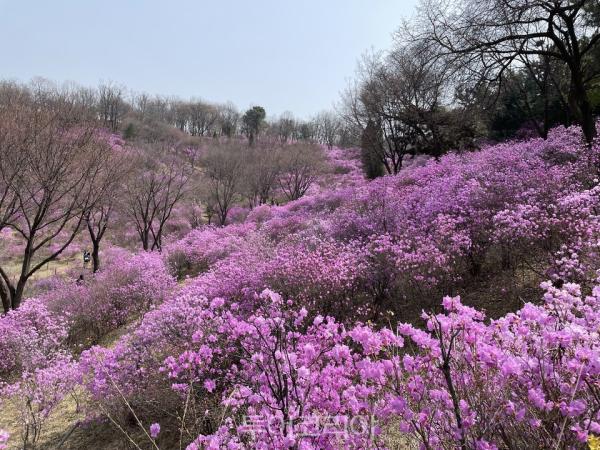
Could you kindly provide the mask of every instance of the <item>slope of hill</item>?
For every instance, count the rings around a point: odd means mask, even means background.
[[[105,420],[136,448],[399,448],[413,445],[425,448],[577,448],[600,429],[600,288],[596,283],[600,222],[597,171],[600,146],[583,147],[578,129],[554,129],[547,138],[493,145],[475,153],[451,154],[371,182],[363,181],[355,155],[334,148],[328,155],[335,169],[303,198],[280,206],[255,207],[242,222],[222,227],[203,226],[165,244],[162,253],[110,250],[104,270],[80,286],[58,280],[46,291],[0,319],[0,369],[3,398],[16,405],[25,442],[39,442],[45,420],[74,392],[87,421]],[[126,326],[128,331],[109,345],[96,345]]]

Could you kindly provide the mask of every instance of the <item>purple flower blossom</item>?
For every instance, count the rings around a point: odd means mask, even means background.
[[[150,429],[150,436],[154,439],[156,439],[158,436],[160,432],[161,428],[159,423],[154,423],[150,426],[149,431]]]

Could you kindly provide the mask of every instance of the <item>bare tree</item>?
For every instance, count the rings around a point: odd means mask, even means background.
[[[63,86],[62,91],[71,96],[73,100],[78,106],[77,111],[76,109],[77,114],[86,114],[85,121],[92,121],[97,119],[96,113],[98,98],[96,90],[92,88],[82,87],[75,84]],[[75,123],[83,119],[82,117],[78,116],[72,118]]]
[[[14,83],[2,82],[0,86],[0,146],[3,155],[9,155],[13,157],[0,157],[0,231],[11,223],[18,211],[18,196],[13,187],[20,175],[20,170],[24,166],[26,154],[18,151],[20,127],[24,124],[19,123],[21,117],[15,113],[19,108],[20,103],[30,102],[29,92]]]
[[[239,144],[231,142],[217,146],[208,153],[204,159],[206,186],[206,193],[205,204],[217,215],[220,225],[225,225],[228,214],[239,193],[243,171],[243,151]]]
[[[174,123],[175,127],[182,131],[188,131],[190,122],[190,114],[191,116],[190,106],[188,103],[180,101],[176,101],[172,103]]]
[[[109,187],[104,184],[108,152],[104,151],[106,144],[96,136],[96,123],[82,120],[73,127],[72,117],[87,117],[86,112],[71,94],[52,90],[41,93],[38,87],[29,90],[30,94],[9,105],[3,105],[3,112],[12,115],[12,120],[0,121],[0,152],[2,156],[2,169],[0,173],[0,185],[8,200],[2,207],[3,223],[22,241],[23,247],[17,274],[11,274],[6,266],[0,266],[0,296],[5,311],[20,307],[27,283],[33,275],[49,262],[55,260],[71,243],[80,230],[86,214],[95,204],[98,197]]]
[[[176,204],[180,203],[186,192],[186,187],[191,173],[188,164],[183,162],[168,150],[159,147],[154,149],[146,148],[143,153],[138,154],[136,166],[129,180],[125,185],[125,212],[132,219],[144,250],[161,250],[164,228],[171,215]]]
[[[279,118],[276,124],[277,135],[279,139],[282,143],[286,143],[294,137],[294,133],[296,128],[296,121],[294,118],[292,113],[286,110]]]
[[[121,120],[123,117],[127,109],[127,105],[123,98],[123,88],[117,85],[110,83],[106,84],[101,84],[98,89],[98,106],[100,118],[104,126],[113,132],[117,131]]]
[[[220,134],[230,138],[236,135],[238,131],[240,119],[240,114],[236,107],[230,102],[224,105],[220,105],[218,108],[218,121],[220,129]]]
[[[494,81],[501,79],[508,69],[520,65],[522,57],[539,58],[550,58],[564,63],[569,71],[570,82],[568,104],[572,114],[581,125],[586,141],[591,144],[596,132],[588,90],[600,75],[600,69],[592,63],[590,56],[600,42],[600,23],[590,19],[591,9],[597,4],[595,0],[424,0],[420,9],[420,19],[412,26],[407,27],[412,39],[432,48],[437,54],[454,58],[463,75],[474,76],[477,80]]]
[[[199,101],[188,104],[189,116],[189,132],[194,136],[203,136],[210,133],[218,119],[218,111],[215,106]]]
[[[90,239],[92,243],[92,269],[95,274],[100,269],[100,258],[99,254],[100,250],[100,244],[108,227],[109,221],[112,215],[114,205],[112,201],[108,201],[107,203],[98,205],[98,207],[88,211],[85,217],[86,224]]]
[[[388,173],[395,174],[401,170],[406,155],[419,153],[428,154],[437,157],[448,150],[471,146],[476,132],[475,115],[455,101],[455,85],[450,77],[451,69],[446,60],[434,58],[427,47],[401,45],[386,55],[376,54],[365,57],[360,68],[360,80],[348,89],[343,100],[343,116],[348,124],[361,130],[364,145],[367,138],[373,141],[366,147],[378,157]],[[370,132],[365,134],[367,126],[371,127]]]
[[[89,209],[85,214],[84,218],[92,246],[92,269],[94,273],[98,271],[100,267],[100,245],[111,222],[113,221],[115,212],[118,208],[118,202],[121,194],[120,187],[120,181],[127,175],[130,170],[129,156],[120,149],[106,149],[110,154],[103,177],[99,184],[104,190],[98,193],[97,200]]]
[[[139,116],[140,120],[145,120],[148,116],[150,97],[147,93],[141,92],[143,93],[134,94],[132,100],[134,110]]]
[[[285,146],[281,153],[281,167],[278,179],[279,185],[287,199],[291,201],[296,200],[303,196],[315,181],[321,168],[323,161],[323,155],[320,148],[315,145],[298,143]]]
[[[409,153],[411,143],[415,137],[408,128],[397,119],[401,111],[398,102],[395,102],[391,92],[381,73],[385,68],[379,57],[374,57],[363,62],[362,79],[349,87],[343,96],[343,117],[347,122],[361,131],[365,138],[369,140],[368,148],[381,162],[389,174],[395,174],[401,170],[404,156]],[[368,127],[370,132],[365,133]]]
[[[147,102],[147,119],[150,119],[154,121],[172,124],[175,122],[174,115],[174,105],[177,100],[167,98],[160,96],[155,96]]]
[[[332,112],[324,111],[319,114],[315,117],[314,122],[316,129],[316,134],[320,143],[327,145],[327,147],[331,149],[336,143],[337,138],[341,125],[339,118]]]
[[[187,207],[187,216],[190,227],[193,229],[199,228],[204,222],[203,215],[204,217],[204,209],[202,204],[199,199],[195,197],[190,203]]]
[[[250,208],[267,203],[271,196],[281,170],[281,165],[280,161],[282,152],[281,148],[268,145],[258,145],[245,152],[243,172],[243,180],[241,184],[241,189],[249,204]]]
[[[316,127],[313,121],[300,122],[302,123],[297,124],[296,129],[296,140],[311,141],[315,140],[316,136]]]

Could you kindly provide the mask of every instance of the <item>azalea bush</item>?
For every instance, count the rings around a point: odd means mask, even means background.
[[[546,292],[542,306],[527,304],[521,310],[486,325],[483,313],[461,304],[459,297],[444,299],[445,314],[424,315],[427,324],[426,331],[407,325],[398,326],[398,333],[411,342],[412,351],[402,357],[403,382],[393,387],[389,413],[398,416],[400,430],[411,435],[426,448],[577,448],[585,443],[589,434],[600,432],[598,387],[600,360],[598,335],[600,290],[597,286],[592,295],[582,299],[578,284],[566,284],[563,290],[552,287],[550,283],[545,283]]]
[[[74,396],[78,378],[78,366],[69,356],[63,355],[54,359],[50,365],[23,372],[19,380],[9,384],[0,384],[1,405],[11,404],[18,414],[17,421],[20,428],[20,435],[23,448],[32,449],[36,448],[47,421],[63,399],[70,394]]]
[[[342,325],[330,317],[317,316],[310,320],[306,308],[292,313],[290,302],[268,289],[259,295],[260,305],[255,313],[244,319],[237,318],[217,301],[210,303],[219,321],[229,325],[196,332],[194,337],[195,349],[166,360],[169,377],[174,381],[173,387],[184,396],[192,388],[206,396],[216,392],[222,402],[206,415],[212,422],[213,433],[200,435],[188,448],[292,448],[298,446],[305,448],[336,448],[345,438],[346,444],[361,448],[369,447],[371,439],[378,439],[371,427],[374,414],[375,391],[366,377],[362,378],[360,373],[381,366],[379,362],[371,364],[368,355],[377,354],[376,346],[400,344],[395,335],[387,330],[376,333],[359,327],[348,333]],[[340,439],[338,431],[343,430],[350,420],[359,421],[360,433]],[[333,419],[337,430],[323,431],[323,423],[313,422],[312,419]],[[216,349],[210,342],[225,343]]]
[[[315,313],[330,314],[337,313],[342,316],[347,311],[356,317],[363,305],[358,302],[367,266],[363,253],[357,242],[345,244],[330,240],[302,239],[302,242],[288,244],[279,247],[269,264],[266,275],[266,284],[288,298],[292,298],[299,304]]]
[[[68,333],[67,319],[52,314],[44,303],[39,299],[29,299],[23,303],[19,309],[11,311],[0,318],[0,381],[9,381],[19,377],[24,372],[31,372],[39,368],[49,367],[55,359],[64,355]]]
[[[45,283],[45,292],[37,298],[26,300],[20,308],[0,317],[0,376],[0,398],[2,403],[10,403],[18,413],[18,423],[21,429],[21,438],[25,448],[35,448],[47,420],[66,396],[74,395],[81,379],[80,365],[71,357],[110,332],[124,325],[149,309],[162,303],[175,287],[175,280],[168,272],[160,255],[151,253],[131,255],[126,252],[113,252],[108,259],[109,263],[101,271],[80,283],[57,278]]]
[[[591,433],[600,433],[600,401],[597,384],[600,380],[599,325],[600,287],[595,288],[593,295],[582,299],[578,285],[568,284],[561,291],[548,283],[543,305],[528,304],[520,311],[486,325],[483,313],[462,305],[457,297],[444,299],[444,314],[425,315],[426,331],[404,323],[394,329],[375,330],[359,324],[347,332],[331,318],[317,317],[304,328],[305,315],[272,314],[282,299],[270,294],[269,314],[250,317],[247,321],[234,323],[232,337],[240,338],[240,363],[217,380],[234,384],[223,392],[223,404],[232,412],[213,435],[200,437],[196,442],[215,448],[227,445],[242,448],[250,443],[267,448],[286,448],[292,445],[304,448],[374,447],[381,444],[386,427],[396,427],[424,448],[573,448],[583,445]],[[212,380],[212,360],[188,353],[177,361],[168,360],[171,377],[191,373],[199,383]],[[338,421],[360,416],[364,422],[361,428],[348,430],[343,422],[335,423],[343,432],[322,429],[326,422],[314,423],[314,418],[333,417]],[[254,421],[248,430],[234,413],[240,410]]]
[[[252,231],[253,227],[249,224],[224,227],[205,226],[193,230],[183,238],[170,243],[164,247],[163,257],[172,273],[179,278],[186,274],[194,275],[207,270],[216,262],[228,256],[242,245],[247,235]]]
[[[245,223],[221,228],[201,228],[166,247],[165,256],[172,271],[180,277],[205,273],[201,278],[219,280],[223,291],[234,291],[254,286],[269,287],[294,297],[310,290],[319,292],[311,297],[314,302],[324,295],[362,304],[356,306],[379,320],[388,313],[407,314],[413,305],[435,306],[440,297],[448,293],[471,290],[484,280],[503,272],[511,279],[525,276],[532,280],[522,288],[533,289],[547,277],[590,284],[594,278],[595,252],[593,243],[597,241],[599,200],[595,168],[598,160],[598,146],[589,149],[582,146],[578,130],[559,128],[552,131],[548,138],[498,144],[474,153],[450,154],[421,166],[415,165],[398,174],[369,182],[353,180],[332,189],[318,191],[282,206],[261,206],[251,211]],[[344,274],[344,285],[317,287],[316,272],[323,278],[334,275],[344,264],[349,248],[356,262],[356,270]],[[512,299],[501,312],[507,312],[518,300],[519,290],[510,288]],[[247,266],[251,259],[255,264],[272,265],[272,271]],[[318,261],[323,253],[328,253],[326,267]],[[340,157],[340,149],[331,151],[333,160]],[[234,280],[228,273],[238,270]],[[334,313],[341,316],[342,310],[336,307]],[[213,290],[207,295],[222,295]]]
[[[97,273],[78,283],[65,279],[41,297],[56,317],[62,316],[68,320],[70,341],[72,345],[90,346],[108,333],[122,326],[151,308],[163,302],[175,287],[175,282],[159,254],[143,252],[135,255],[119,252],[111,257],[108,263]]]

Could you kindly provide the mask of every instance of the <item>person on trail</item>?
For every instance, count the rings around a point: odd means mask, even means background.
[[[88,250],[84,250],[83,255],[83,263],[85,269],[89,263],[91,259],[91,254]]]

